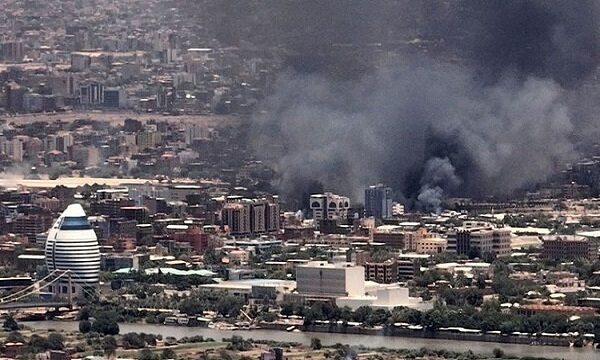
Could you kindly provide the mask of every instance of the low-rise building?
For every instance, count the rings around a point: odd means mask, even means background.
[[[448,242],[446,239],[434,237],[430,238],[431,237],[425,237],[427,238],[422,238],[417,241],[417,246],[416,250],[418,253],[437,254],[442,253],[446,251]]]
[[[523,304],[525,305],[515,306],[512,308],[514,312],[520,315],[528,316],[532,316],[538,314],[560,314],[570,316],[576,315],[579,316],[592,315],[596,315],[597,311],[595,308],[591,307],[556,305],[530,304]]]
[[[398,279],[406,280],[413,279],[415,275],[419,272],[421,262],[428,261],[431,257],[431,255],[425,254],[400,254],[397,258]]]
[[[565,260],[584,259],[592,261],[598,259],[598,249],[589,239],[580,237],[570,236],[557,236],[550,238],[544,238],[540,256],[541,258],[561,261]]]
[[[382,283],[389,284],[398,282],[398,263],[394,260],[389,260],[382,262],[367,262],[364,264],[365,270],[365,280],[373,281],[378,283]]]
[[[494,228],[491,224],[484,222],[468,221],[463,224],[463,226],[451,229],[447,233],[447,251],[453,253],[460,255],[465,255],[471,258],[478,257],[493,253],[497,256],[505,256],[510,255],[511,248],[510,235],[511,233],[509,229],[499,228]]]

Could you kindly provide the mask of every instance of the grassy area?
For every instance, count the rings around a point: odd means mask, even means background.
[[[315,359],[322,358],[324,357],[325,350],[309,350],[311,351],[300,352],[302,351],[292,352],[287,353],[284,355],[288,358],[299,359],[304,359],[308,357]]]
[[[180,352],[192,350],[197,351],[214,350],[224,348],[229,344],[225,342],[202,342],[200,343],[192,343],[180,344],[168,347],[172,349],[176,352]],[[143,349],[132,349],[130,350],[117,350],[117,357],[137,357],[138,352]],[[155,353],[160,354],[166,347],[161,347],[159,348],[149,348]]]
[[[226,347],[228,343],[226,342],[204,342],[200,343],[191,343],[181,344],[173,346],[171,347],[175,350],[184,349],[217,349],[221,348]]]

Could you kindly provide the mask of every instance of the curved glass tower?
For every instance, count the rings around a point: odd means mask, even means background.
[[[69,293],[69,282],[66,277],[56,286],[51,290],[58,294],[76,294],[80,295],[83,288],[97,287],[100,268],[100,255],[99,246],[96,235],[90,224],[84,211],[80,204],[70,204],[49,230],[45,248],[46,264],[50,272],[57,270],[71,270],[71,288]]]

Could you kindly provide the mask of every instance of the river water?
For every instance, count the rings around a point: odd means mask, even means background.
[[[257,340],[266,340],[310,344],[311,338],[320,338],[324,346],[339,343],[357,346],[361,345],[372,348],[383,347],[395,349],[418,349],[423,347],[463,352],[469,350],[479,354],[491,355],[494,348],[500,348],[508,355],[524,357],[529,356],[555,358],[569,360],[600,360],[600,351],[589,348],[574,348],[550,346],[535,346],[516,344],[504,344],[485,342],[459,341],[434,339],[392,337],[330,333],[288,332],[273,330],[261,330],[239,331],[217,330],[208,328],[141,324],[130,324],[124,323],[119,325],[121,334],[132,332],[142,332],[156,334],[160,334],[164,337],[170,337],[180,338],[186,336],[200,335],[206,338],[210,337],[218,341],[236,335]],[[25,322],[24,324],[34,329],[44,330],[51,329],[69,332],[78,330],[78,322],[56,321],[42,321],[38,322]]]

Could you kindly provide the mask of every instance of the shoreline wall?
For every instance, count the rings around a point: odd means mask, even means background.
[[[391,327],[377,328],[369,328],[353,327],[333,324],[331,325],[325,325],[297,326],[297,328],[305,332],[318,332],[337,333],[378,336],[405,337],[424,338],[450,340],[503,343],[543,345],[556,346],[570,346],[570,338],[562,337],[553,337],[545,336],[533,337],[493,334],[482,334],[464,333],[444,332],[438,331],[434,332],[430,332],[423,330],[415,330]],[[284,331],[292,325],[287,324],[261,323],[259,328],[264,329]]]

